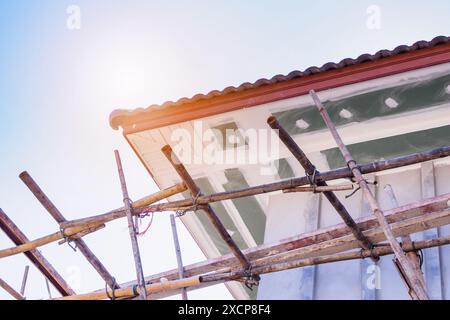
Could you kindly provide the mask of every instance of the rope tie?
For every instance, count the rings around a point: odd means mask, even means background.
[[[175,215],[177,218],[181,218],[182,216],[186,215],[187,211],[187,209],[179,209],[175,211]]]
[[[350,159],[346,164],[353,175],[353,169],[358,169],[360,172],[360,166],[354,159]],[[347,199],[351,197],[358,192],[361,188],[358,183],[358,187],[355,189],[349,194],[344,197]],[[376,181],[370,181],[366,179],[363,180],[368,184],[371,184],[376,186],[379,183]],[[354,176],[353,176],[349,179],[354,183],[356,183],[357,182]],[[353,168],[352,170],[351,166],[352,162],[356,168]]]
[[[72,242],[75,240],[65,234],[65,229],[62,227],[60,227],[60,231],[62,235],[63,238],[69,247],[75,252],[77,251],[77,246],[76,242],[75,245],[72,245]]]
[[[124,203],[127,202],[131,205],[133,202],[129,197],[124,197],[123,200]]]
[[[192,211],[196,212],[197,210],[198,212],[198,199],[201,194],[199,192],[193,199]]]
[[[252,266],[250,265],[244,272],[244,276],[241,282],[243,282],[246,287],[250,290],[251,290],[252,292],[254,287],[259,285],[260,277],[259,275],[253,273],[252,270]]]
[[[374,253],[375,248],[377,247],[379,247],[375,244],[371,246],[369,250],[368,248],[370,255],[368,256],[374,260],[374,261],[378,261],[380,258],[379,256]],[[364,260],[366,257],[363,253],[368,250],[364,249],[360,249],[360,258]]]
[[[150,220],[148,224],[145,229],[141,232],[137,232],[136,235],[139,236],[144,236],[146,233],[150,228],[153,222],[154,215],[153,212],[145,212],[145,214],[139,216],[140,222],[141,223],[144,218],[148,216],[150,216]]]
[[[115,292],[117,285],[116,279],[113,276],[112,278],[113,282],[112,286],[110,286],[112,292],[112,296],[109,295],[108,287],[108,283],[105,283],[105,290],[107,297],[111,300],[116,300]]]
[[[305,175],[308,180],[308,181],[310,185],[313,189],[313,193],[317,193],[316,189],[317,187],[317,183],[316,174],[318,173],[317,169],[313,166],[313,173],[312,175],[307,172],[305,172]]]
[[[422,249],[417,249],[413,240],[412,243],[411,241],[413,251],[419,259],[419,264],[421,270],[423,265],[424,259],[424,255]]]
[[[133,289],[133,294],[134,296],[138,296],[139,294],[138,289],[137,291],[138,286],[136,283],[134,286],[133,284],[132,291]]]
[[[376,245],[372,245],[370,249],[368,250],[370,250],[370,254],[371,258],[375,261],[377,261],[381,258],[375,254],[374,251],[377,245],[375,244]]]
[[[201,195],[201,193],[199,193],[195,196],[196,197],[192,196],[192,205],[188,207],[179,209],[175,211],[175,214],[177,218],[179,218],[185,215],[188,211],[192,211],[195,212],[199,210],[200,203],[199,205],[198,203],[198,199]]]

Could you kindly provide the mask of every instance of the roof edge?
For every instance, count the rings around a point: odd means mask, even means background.
[[[439,36],[429,41],[419,41],[410,46],[404,45],[399,46],[392,50],[381,50],[374,54],[364,54],[355,59],[344,59],[338,63],[329,62],[320,67],[313,66],[303,71],[294,71],[286,75],[277,75],[269,79],[262,78],[253,83],[246,82],[237,87],[228,87],[220,91],[215,89],[207,94],[197,94],[190,98],[182,98],[174,102],[168,101],[160,105],[152,105],[146,108],[138,108],[133,110],[117,109],[111,112],[109,119],[110,126],[117,131],[120,127],[124,128],[124,133],[131,133],[168,125],[180,122],[186,112],[190,113],[189,119],[195,119],[259,104],[258,94],[266,94],[271,91],[284,90],[290,90],[289,82],[294,86],[300,81],[309,87],[308,91],[313,88],[319,91],[339,86],[339,81],[332,81],[333,78],[343,77],[344,69],[348,70],[352,69],[356,72],[359,69],[372,72],[372,78],[376,78],[376,69],[386,67],[392,61],[391,65],[396,63],[396,59],[403,62],[409,62],[411,70],[450,61],[450,56],[432,60],[426,58],[433,56],[442,51],[450,55],[450,37],[444,36]],[[286,94],[277,93],[275,100],[285,99],[299,94],[298,93]],[[328,87],[313,87],[319,79],[323,81],[331,81]],[[390,70],[391,74],[408,71],[407,67],[398,71]],[[424,63],[418,64],[410,63],[417,59],[422,59]],[[367,80],[356,76],[353,83]],[[440,47],[446,45],[444,50],[437,50],[436,47]],[[342,85],[349,84],[349,80],[340,84]],[[380,72],[379,77],[387,75]],[[220,106],[230,105],[222,108]]]

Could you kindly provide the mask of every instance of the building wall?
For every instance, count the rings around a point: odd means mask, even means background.
[[[319,92],[320,97],[326,106],[344,141],[358,162],[363,163],[400,156],[448,145],[450,130],[450,63],[438,65]],[[126,135],[128,140],[160,188],[168,188],[181,180],[160,150],[163,146],[169,144],[177,151],[181,145],[186,147],[181,154],[191,154],[194,160],[201,157],[212,146],[217,155],[222,156],[237,149],[233,142],[223,144],[223,138],[211,143],[206,131],[213,129],[237,128],[246,131],[272,132],[267,125],[268,117],[274,115],[311,160],[321,171],[345,165],[336,147],[336,143],[326,128],[309,95],[304,95],[168,126]],[[244,249],[341,222],[339,217],[327,202],[319,197],[308,199],[300,195],[268,193],[252,197],[223,201],[215,206],[221,219],[238,244]],[[390,276],[380,278],[384,288],[392,287],[382,292],[365,289],[360,284],[371,280],[373,275],[366,272],[370,261],[359,262],[347,262],[330,266],[312,267],[264,277],[258,292],[258,298],[310,299],[315,298],[370,299],[387,297],[391,294],[400,298],[404,291],[402,286],[390,281]],[[266,159],[257,163],[211,163],[182,160],[191,176],[200,184],[204,193],[220,192],[264,184],[287,178],[304,176],[304,171],[275,135],[273,146],[280,145],[278,154],[267,163]],[[225,253],[226,246],[221,241],[220,236],[202,216],[190,213],[181,219],[207,258],[215,258]],[[359,194],[344,201],[355,218],[367,213]],[[236,299],[253,299],[255,291],[250,292],[238,282],[229,282],[228,287]],[[421,179],[417,172],[416,179],[409,182],[415,191],[408,194],[404,184],[405,196],[411,195],[410,200],[415,201],[421,198]],[[389,257],[380,263],[383,273],[398,278]],[[262,168],[275,163],[283,164],[277,172],[262,174]],[[445,173],[436,177],[436,189],[442,193],[447,180],[441,180]],[[442,258],[434,252],[428,258],[435,261]],[[441,280],[435,277],[430,282],[435,288]],[[168,200],[173,201],[182,199],[183,195],[175,195]],[[440,271],[445,277],[449,272],[444,265]],[[401,193],[399,201],[407,201]]]
[[[378,299],[409,299],[407,291],[392,262],[393,256],[383,256],[375,267],[370,259],[349,261],[296,269],[263,275],[258,293],[258,299],[363,299],[371,300]],[[324,197],[307,194],[295,194],[285,195],[277,194],[269,197],[265,243],[271,243],[307,231],[317,222],[319,228],[327,227],[341,222],[340,218]],[[393,207],[383,188],[388,184],[392,186],[400,205],[411,203],[427,197],[449,193],[450,163],[441,160],[437,161],[384,172],[367,178],[377,180],[378,186],[373,189],[383,210]],[[430,297],[434,299],[450,299],[450,246],[424,250],[424,263],[422,268],[424,272]],[[359,192],[348,200],[342,192],[337,195],[354,218],[369,214]],[[432,234],[436,231],[442,236],[450,236],[450,225],[427,232]],[[412,236],[413,240],[420,240],[424,238],[424,232]]]

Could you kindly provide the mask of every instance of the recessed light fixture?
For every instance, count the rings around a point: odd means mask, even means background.
[[[394,99],[390,97],[385,100],[385,103],[389,108],[394,109],[398,107],[399,103]]]
[[[310,124],[305,121],[306,120],[300,119],[298,120],[297,120],[295,124],[299,129],[304,129],[302,130],[309,128]]]
[[[450,94],[450,84],[448,86],[447,84],[445,91],[446,89],[447,94]]]
[[[342,109],[339,114],[340,117],[346,119],[350,119],[354,116],[353,115],[350,111],[346,109]]]

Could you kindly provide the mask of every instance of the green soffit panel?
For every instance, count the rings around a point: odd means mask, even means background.
[[[362,164],[380,160],[392,158],[450,145],[450,125],[441,127],[394,136],[355,144],[347,146],[350,152],[358,163]],[[347,166],[338,148],[332,148],[321,152],[326,156],[329,165],[331,169],[338,168]]]
[[[231,219],[227,212],[225,208],[219,201],[215,203],[211,203],[211,206],[214,210],[222,223],[229,232],[232,238],[236,243],[240,249],[244,249],[248,248],[248,247],[237,228]],[[212,240],[214,244],[222,255],[229,253],[230,251],[226,243],[222,239],[209,219],[206,213],[202,210],[198,210],[195,214],[196,214],[201,223]],[[200,189],[204,194],[211,194],[215,192],[215,191],[207,178],[201,178],[194,180]],[[191,197],[190,193],[187,191],[182,194],[187,199]]]
[[[425,80],[389,88],[382,89],[369,92],[334,101],[326,101],[324,103],[334,123],[339,126],[354,122],[362,122],[373,118],[389,116],[431,107],[450,102],[450,95],[447,88],[450,84],[450,74],[429,80]],[[280,123],[291,135],[295,135],[325,129],[326,127],[316,107],[312,105],[306,107],[298,108],[282,112],[274,113]],[[347,112],[340,115],[344,108]]]
[[[233,203],[251,234],[258,245],[263,244],[264,240],[266,217],[256,198],[252,196],[253,197],[247,197],[235,199],[232,200]],[[239,169],[225,169],[225,175],[228,181],[223,186],[226,191],[236,190],[249,187],[249,185]]]

